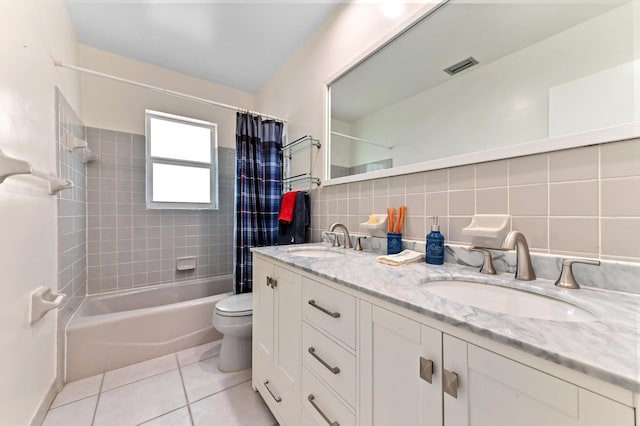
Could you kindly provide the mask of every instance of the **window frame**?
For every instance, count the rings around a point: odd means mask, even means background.
[[[145,200],[147,209],[192,210],[215,210],[219,209],[218,198],[219,175],[218,164],[217,123],[150,110],[145,110]],[[152,134],[150,124],[152,118],[211,129],[211,162],[202,162],[162,157],[151,157],[151,148]],[[160,164],[202,168],[210,170],[210,203],[153,201],[153,164]]]

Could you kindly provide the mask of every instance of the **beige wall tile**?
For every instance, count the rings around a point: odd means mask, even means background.
[[[476,188],[498,187],[507,186],[508,180],[508,160],[502,160],[498,161],[494,161],[485,163],[481,163],[476,166]]]
[[[403,238],[413,239],[417,240],[421,240],[425,238],[426,234],[426,220],[425,216],[412,215],[408,215],[405,219],[403,226]]]
[[[406,204],[405,194],[400,194],[402,195],[393,195],[389,196],[389,207],[392,207],[396,209],[396,214],[400,213],[399,212],[399,208],[404,205]]]
[[[344,184],[345,185],[340,185],[336,186],[336,198],[339,199],[344,199],[349,198],[349,189],[348,185]]]
[[[469,189],[473,189],[475,184],[475,165],[468,165],[466,166],[456,167],[449,169],[449,189],[452,190]]]
[[[548,250],[548,217],[512,217],[512,230],[516,230],[522,232],[525,236],[531,249],[544,250],[544,251]]]
[[[539,154],[537,155],[531,155],[524,157],[513,158],[509,160],[509,185],[522,185],[538,183],[547,183],[547,176],[549,154]]]
[[[640,216],[640,176],[634,178],[612,179],[606,179],[601,181],[601,196],[602,208],[601,212],[602,216]]]
[[[550,216],[598,216],[598,181],[587,181],[585,182],[577,182],[550,184],[549,189]]]
[[[602,254],[610,256],[622,256],[627,257],[640,258],[640,244],[638,244],[640,233],[640,218],[616,219],[602,219]]]
[[[475,213],[475,190],[464,190],[462,191],[451,191],[449,194],[449,214],[457,216],[458,215],[462,215],[469,216]]]
[[[471,215],[466,217],[449,217],[449,230],[448,234],[445,234],[445,245],[447,241],[455,243],[463,243],[470,244],[470,237],[463,235],[461,229],[469,225],[471,221]]]
[[[411,215],[415,215],[424,216],[425,214],[425,194],[409,194],[406,196],[406,200],[405,204],[407,208],[407,214]]]
[[[483,189],[476,190],[476,213],[481,214],[508,214],[508,191],[506,187],[501,188]]]
[[[549,220],[549,249],[552,251],[568,251],[573,252],[598,254],[599,227],[597,218],[563,218],[551,217]]]
[[[535,185],[528,185],[512,187],[509,188],[509,213],[513,216],[547,216],[548,212],[548,184],[537,184]]]
[[[385,196],[389,194],[389,179],[385,178],[381,179],[377,179],[373,181],[373,190],[374,196],[378,197],[381,196]]]
[[[406,194],[417,193],[424,193],[426,190],[425,177],[425,173],[415,173],[406,176],[406,183],[405,181],[406,189]]]
[[[389,195],[399,195],[405,193],[405,176],[394,176],[389,179]]]
[[[599,157],[599,146],[592,146],[588,147],[578,148],[549,153],[549,178],[550,182],[598,179]]]
[[[442,170],[437,170],[426,172],[425,177],[426,187],[426,191],[428,192],[447,191],[449,188],[449,169],[440,169]]]
[[[369,180],[368,181],[364,181],[360,182],[360,197],[363,198],[369,198],[373,196],[373,181]]]
[[[374,197],[373,200],[373,211],[372,211],[367,214],[375,213],[384,214],[387,212],[387,208],[392,206],[389,203],[389,199],[386,195],[385,197]]]
[[[382,211],[376,212],[373,208],[373,199],[371,198],[360,198],[359,201],[359,215],[362,216],[367,216],[374,213],[385,214],[386,214],[386,209]]]
[[[431,216],[435,215],[440,216],[445,216],[449,215],[448,206],[448,192],[438,192],[434,193],[426,193],[426,208],[425,213],[427,216]]]
[[[601,177],[604,178],[632,176],[640,176],[640,139],[635,140],[611,143],[605,144],[601,146]]]

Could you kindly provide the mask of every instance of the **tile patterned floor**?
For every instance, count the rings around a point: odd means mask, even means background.
[[[150,426],[210,426],[214,425],[235,426],[272,426],[278,424],[259,395],[251,389],[251,369],[230,373],[222,373],[217,368],[220,341],[217,341],[121,368],[66,384],[54,401],[42,426],[129,426],[141,425]]]

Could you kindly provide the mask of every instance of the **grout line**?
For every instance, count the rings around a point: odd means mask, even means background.
[[[212,396],[227,391],[244,384],[248,382],[251,382],[252,378],[243,381],[235,384],[226,388],[213,393],[198,399],[191,402],[189,402],[189,406],[192,404],[199,402]],[[239,370],[242,371],[244,370]]]
[[[105,373],[102,373],[102,378],[97,396],[96,404],[94,410],[94,411],[91,422],[91,426],[95,425],[95,421],[97,413],[97,409],[99,405],[101,395],[105,377]]]
[[[188,396],[182,372],[182,369],[176,352],[174,354],[178,367],[178,371],[180,376],[183,392],[184,394],[190,422],[192,426],[194,425],[193,416],[191,410],[191,403]]]

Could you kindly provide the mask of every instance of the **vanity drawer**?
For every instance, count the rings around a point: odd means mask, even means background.
[[[303,361],[310,370],[323,380],[351,406],[355,408],[356,388],[356,365],[355,356],[319,331],[307,323],[303,321]]]
[[[355,349],[356,311],[356,301],[354,297],[305,277],[303,277],[303,318],[349,346]]]
[[[336,421],[341,426],[355,425],[355,415],[353,411],[348,408],[323,384],[320,381],[308,368],[303,367],[302,394],[302,404],[307,414],[319,425],[331,424]]]

